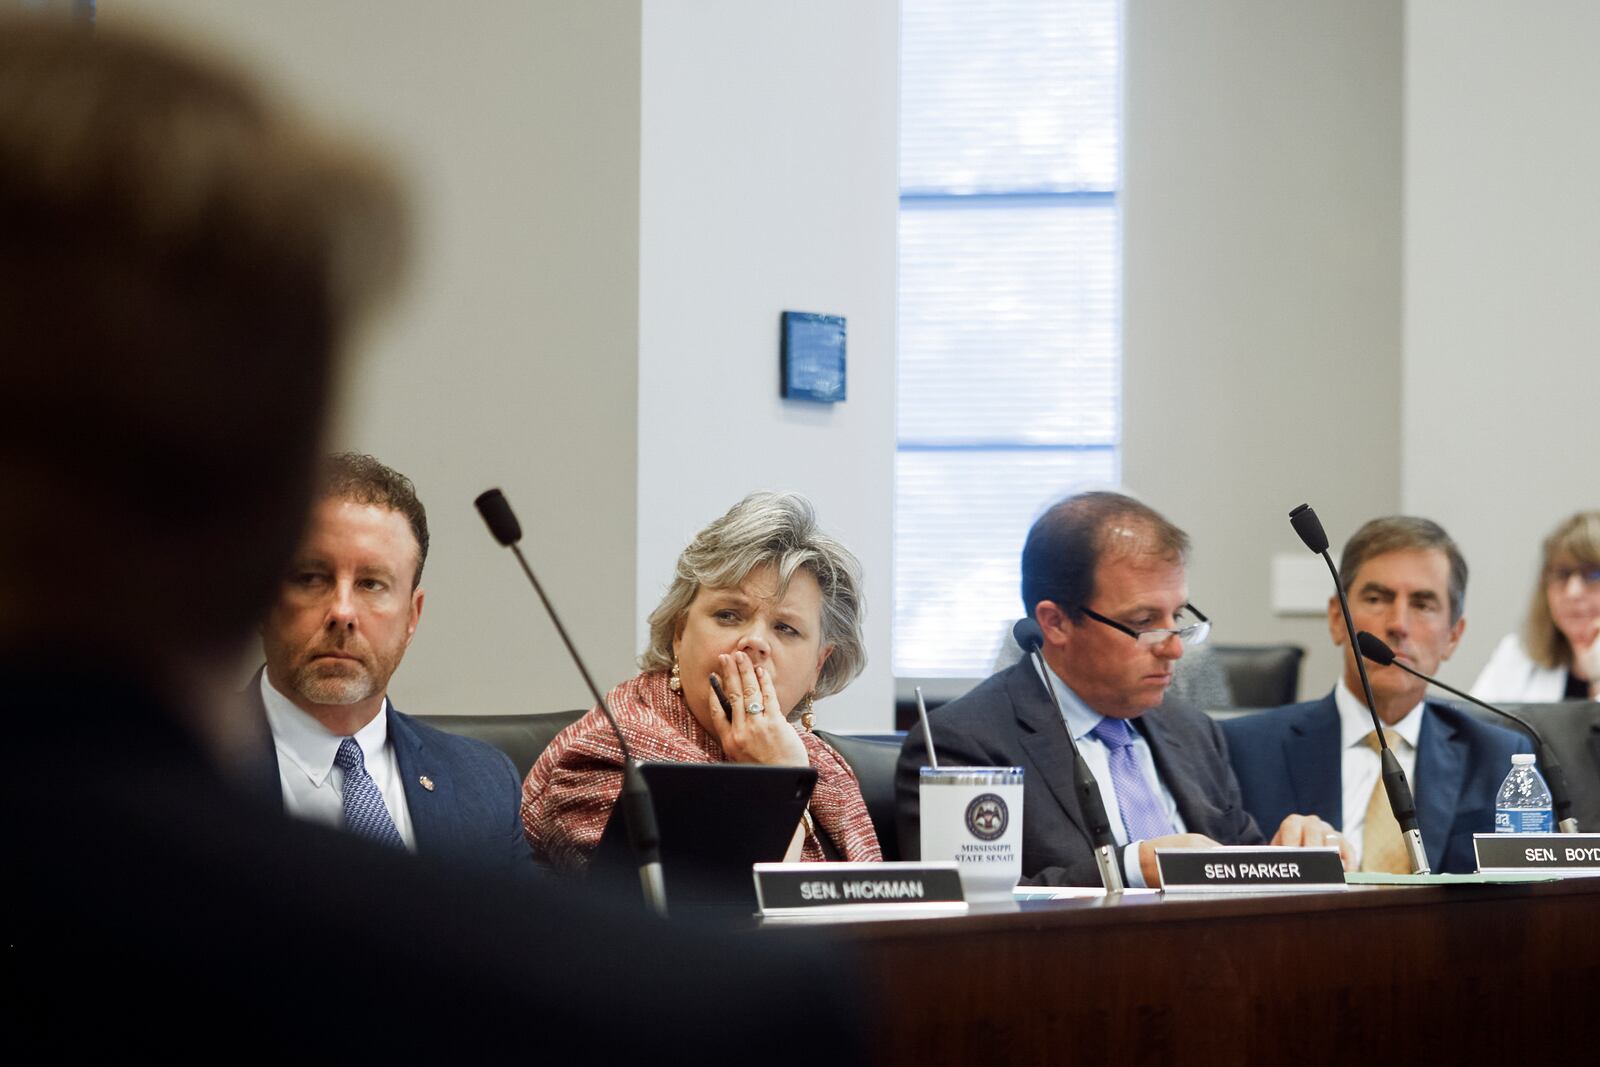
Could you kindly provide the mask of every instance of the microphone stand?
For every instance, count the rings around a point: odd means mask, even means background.
[[[575,645],[519,547],[521,529],[504,496],[498,489],[491,489],[480,495],[474,503],[498,542],[510,548],[541,601],[586,685],[615,733],[623,756],[623,784],[619,799],[627,832],[637,863],[642,892],[647,905],[658,916],[667,917],[667,902],[660,856],[660,838],[648,787],[628,747],[623,731],[588,671]]]
[[[1076,743],[1067,730],[1073,751],[1074,787],[1090,833],[1096,865],[1107,893],[1118,893],[1126,889],[1122,873],[1116,861],[1116,849],[1115,840],[1097,783],[1078,750]],[[1029,653],[1033,664],[1048,692],[1059,716],[1065,725],[1064,711],[1059,697],[1045,672],[1047,668],[1039,651],[1035,649]]]
[[[1468,693],[1418,671],[1397,660],[1388,645],[1364,630],[1357,636],[1362,655],[1381,665],[1392,665],[1425,682],[1436,686],[1460,698],[1517,724],[1532,738],[1537,750],[1537,757],[1552,795],[1559,831],[1565,834],[1580,833],[1578,820],[1571,815],[1572,803],[1565,774],[1554,751],[1545,742],[1542,736],[1530,723],[1519,716],[1483,701]]]
[[[1316,514],[1309,504],[1302,504],[1290,512],[1291,524],[1306,546],[1323,558],[1332,576],[1362,687],[1363,693],[1380,747],[1382,778],[1391,809],[1401,829],[1412,874],[1428,874],[1430,869],[1422,841],[1412,793],[1405,774],[1387,742],[1384,727],[1375,710],[1375,701],[1358,643],[1352,616],[1339,572],[1328,551],[1328,540]]]
[[[1014,628],[1013,635],[1028,655],[1057,712],[1073,753],[1074,790],[1090,836],[1094,858],[1107,894],[1122,892],[1126,888],[1122,872],[1117,862],[1116,843],[1096,780],[1082,757],[1066,723],[1065,714],[1059,695],[1052,684],[1039,648],[1042,634],[1036,635],[1037,625],[1030,619],[1022,619]]]

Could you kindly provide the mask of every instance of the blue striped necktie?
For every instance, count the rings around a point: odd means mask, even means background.
[[[1107,747],[1108,761],[1112,782],[1128,842],[1146,840],[1172,834],[1174,830],[1161,799],[1151,788],[1138,757],[1133,729],[1126,720],[1108,717],[1102,719],[1090,732]]]
[[[381,792],[365,768],[362,749],[354,738],[347,737],[342,740],[334,762],[344,773],[342,803],[346,828],[359,835],[386,845],[404,849],[404,843],[390,815]]]

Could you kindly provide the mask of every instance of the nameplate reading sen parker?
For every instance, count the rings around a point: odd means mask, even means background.
[[[965,907],[958,866],[954,862],[810,863],[805,864],[756,863],[753,870],[758,901],[762,915],[778,915],[861,908],[962,911]]]
[[[1337,847],[1296,848],[1254,846],[1213,849],[1155,849],[1164,893],[1282,892],[1342,890],[1346,888],[1343,867]]]
[[[1554,874],[1600,875],[1600,834],[1591,833],[1579,834],[1502,834],[1474,834],[1477,867],[1480,872],[1515,872],[1538,871]]]

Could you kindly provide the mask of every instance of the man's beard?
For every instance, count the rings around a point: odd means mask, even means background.
[[[377,692],[375,681],[370,671],[363,664],[358,673],[324,674],[312,665],[306,665],[297,670],[292,681],[293,687],[303,698],[312,703],[326,705],[350,705],[368,698]]]

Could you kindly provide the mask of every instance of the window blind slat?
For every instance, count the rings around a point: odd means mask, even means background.
[[[1116,0],[903,0],[902,15],[900,300],[895,531],[894,667],[899,675],[983,676],[1020,608],[1018,556],[1026,530],[1044,507],[1077,488],[1115,483],[1119,473],[1120,399],[1119,123],[1120,5]]]

